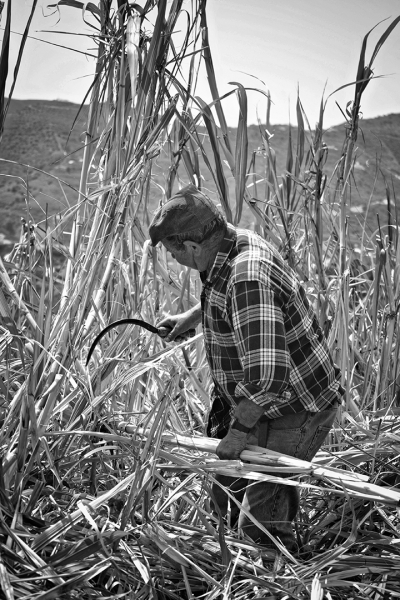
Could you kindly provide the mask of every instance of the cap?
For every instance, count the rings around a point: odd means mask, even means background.
[[[185,187],[172,197],[168,202],[158,209],[149,227],[149,233],[153,246],[168,236],[175,235],[182,233],[188,233],[205,226],[221,214],[215,204],[206,196],[198,190],[195,186],[191,184]]]

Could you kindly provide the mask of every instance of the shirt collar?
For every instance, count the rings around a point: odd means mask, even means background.
[[[206,276],[206,272],[200,273],[201,279],[204,285],[206,283],[211,284],[217,278],[222,268],[226,263],[233,248],[236,244],[237,238],[237,233],[235,227],[228,223],[227,227],[227,231],[222,241],[218,252],[215,259],[212,267]]]

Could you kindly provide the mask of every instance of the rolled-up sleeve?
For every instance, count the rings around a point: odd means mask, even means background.
[[[258,281],[251,280],[237,283],[233,285],[229,293],[230,305],[230,318],[233,326],[237,347],[237,351],[243,368],[244,378],[236,386],[235,395],[238,399],[244,397],[249,399],[261,406],[266,406],[288,400],[288,387],[290,371],[290,355],[287,347],[283,313],[278,299],[272,290]]]

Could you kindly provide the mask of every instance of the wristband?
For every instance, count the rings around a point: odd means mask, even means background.
[[[249,433],[252,428],[251,427],[247,427],[243,425],[236,419],[232,422],[231,427],[231,429],[234,429],[240,431],[244,433]]]

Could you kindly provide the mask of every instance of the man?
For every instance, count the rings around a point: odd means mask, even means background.
[[[161,242],[179,263],[198,270],[203,284],[201,303],[185,313],[165,318],[158,325],[173,328],[166,341],[172,341],[202,322],[206,352],[214,387],[212,408],[208,420],[207,435],[221,439],[216,452],[220,459],[238,459],[248,443],[310,461],[322,444],[334,420],[343,392],[339,382],[339,373],[333,362],[315,315],[296,276],[275,249],[257,234],[231,226],[214,204],[194,186],[190,185],[181,190],[156,212],[149,231],[153,246]],[[232,493],[262,526],[292,551],[297,549],[291,522],[296,516],[299,502],[297,488],[289,486],[218,476],[218,481],[230,489]],[[238,526],[256,542],[266,546],[273,546],[272,538],[258,527],[244,512],[236,510],[236,504],[232,502],[232,517],[239,516]],[[213,497],[224,517],[227,513],[228,496],[219,485],[213,485]]]

